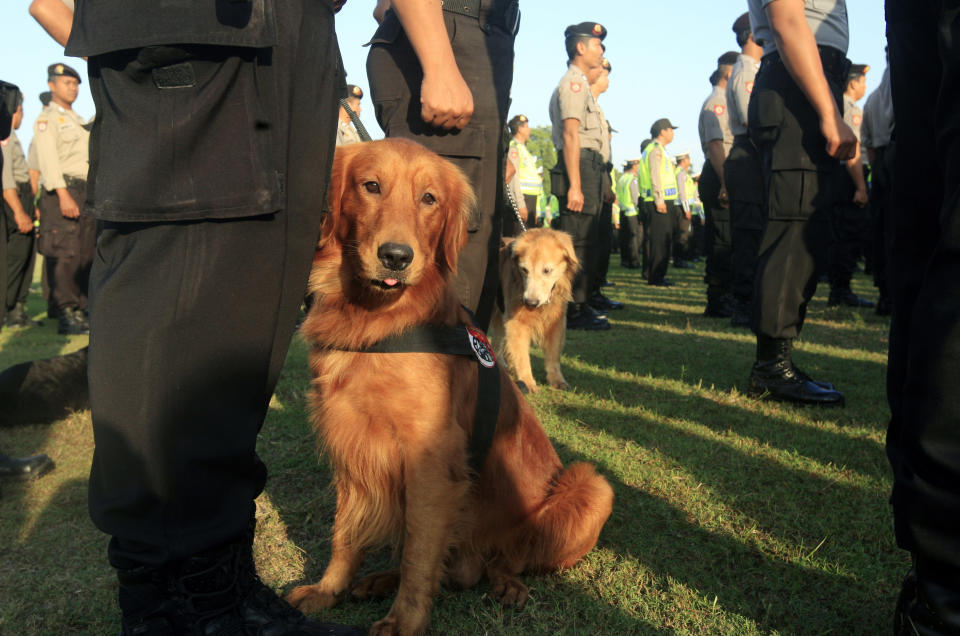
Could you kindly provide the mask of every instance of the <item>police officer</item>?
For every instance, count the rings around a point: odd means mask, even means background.
[[[56,310],[59,334],[81,334],[90,331],[86,316],[89,272],[93,257],[95,238],[95,220],[82,209],[86,200],[89,133],[86,121],[71,108],[79,92],[80,77],[75,69],[60,63],[48,66],[48,84],[52,98],[51,103],[38,116],[33,127],[38,160],[45,188],[39,202],[41,217],[39,251],[43,255],[51,292],[51,301]]]
[[[864,106],[861,130],[861,149],[865,150],[871,171],[870,200],[869,206],[873,225],[873,266],[874,284],[879,292],[876,308],[877,315],[890,315],[892,308],[889,286],[889,267],[892,238],[892,214],[890,164],[893,148],[893,114],[889,68],[886,68],[878,88],[868,98]]]
[[[595,78],[591,76],[590,90],[598,106],[604,132],[600,153],[604,163],[602,191],[602,203],[598,223],[598,243],[595,250],[597,257],[597,266],[587,302],[593,309],[602,314],[609,310],[623,309],[623,303],[612,300],[603,295],[601,289],[606,283],[606,277],[609,267],[613,228],[613,206],[616,199],[614,184],[614,169],[611,161],[612,151],[611,147],[613,130],[608,121],[603,110],[599,105],[599,97],[609,89],[609,78],[612,66],[607,58],[601,60],[601,69]]]
[[[650,223],[655,210],[651,188],[650,172],[645,153],[648,146],[652,143],[652,139],[644,139],[640,145],[640,166],[638,172],[638,180],[641,199],[639,211],[640,224],[642,228],[641,247],[641,275],[644,280],[649,279],[650,263]]]
[[[710,317],[728,317],[732,315],[731,286],[731,246],[730,213],[724,185],[724,162],[732,147],[733,135],[729,125],[727,100],[726,95],[727,84],[737,57],[735,53],[727,52],[718,59],[718,67],[710,77],[712,91],[704,102],[699,115],[698,128],[701,144],[706,161],[700,178],[699,191],[704,205],[707,260],[705,270],[706,293],[707,299],[704,315]]]
[[[648,284],[656,286],[670,286],[673,282],[665,278],[670,259],[670,254],[674,239],[674,230],[679,208],[677,201],[679,192],[676,180],[674,163],[664,147],[673,141],[675,126],[666,118],[656,120],[651,127],[652,143],[645,148],[644,155],[650,180],[650,198],[654,207],[649,223],[649,242],[650,259]]]
[[[6,242],[6,260],[7,282],[5,290],[0,286],[0,294],[5,292],[6,324],[10,326],[28,326],[32,324],[24,306],[31,282],[34,262],[34,226],[33,197],[26,158],[15,131],[20,127],[23,117],[23,94],[18,92],[18,104],[12,119],[12,130],[10,136],[0,142],[3,158],[2,178],[3,202],[6,231],[0,234],[0,238]]]
[[[832,306],[841,305],[863,308],[870,308],[874,306],[873,302],[860,297],[851,290],[850,283],[861,248],[863,237],[870,232],[867,185],[859,143],[856,156],[846,162],[846,169],[838,175],[838,186],[833,211],[829,269],[830,292],[827,303]],[[844,121],[853,131],[859,142],[862,118],[862,110],[856,104],[865,94],[868,65],[854,63],[851,67],[843,97]]]
[[[506,124],[513,73],[514,41],[519,23],[519,0],[470,0],[442,3],[405,0],[401,2],[380,1],[374,14],[383,20],[373,37],[367,61],[367,74],[378,121],[387,137],[405,137],[418,142],[456,164],[467,176],[477,196],[477,208],[468,227],[468,242],[460,254],[454,286],[462,303],[474,312],[479,327],[487,328],[498,290],[498,254],[505,201],[503,180],[507,141],[502,132]],[[442,109],[436,106],[441,95],[451,97]],[[470,87],[463,78],[472,78]]]
[[[568,306],[567,327],[572,329],[595,330],[609,329],[609,322],[588,305],[591,283],[595,280],[598,257],[596,252],[599,241],[599,217],[602,205],[605,164],[601,152],[607,132],[599,107],[590,89],[589,75],[598,76],[602,71],[603,48],[602,41],[608,33],[603,26],[592,21],[568,26],[564,34],[569,68],[562,77],[550,100],[549,109],[552,126],[552,138],[559,159],[551,174],[551,185],[560,205],[560,229],[571,235],[577,257],[583,267],[573,282],[573,300]]]
[[[617,181],[617,198],[620,210],[620,220],[619,235],[621,266],[630,269],[637,269],[641,268],[640,251],[640,246],[643,240],[643,229],[639,219],[639,209],[642,202],[639,181],[639,170],[642,159],[630,159],[623,165],[623,173]]]
[[[793,364],[791,354],[793,340],[800,332],[808,303],[816,288],[818,269],[825,262],[832,202],[831,186],[839,168],[836,159],[847,160],[856,152],[856,137],[844,122],[840,109],[842,92],[850,65],[845,56],[848,43],[845,0],[824,9],[815,0],[793,3],[772,2],[764,5],[763,0],[749,0],[750,18],[755,38],[765,51],[749,106],[749,132],[758,149],[765,182],[769,184],[766,200],[767,219],[757,264],[753,324],[757,339],[756,361],[750,373],[748,394],[792,403],[831,406],[843,404],[843,395],[827,383],[813,381]],[[784,46],[780,51],[773,33]],[[798,63],[801,59],[820,63]]]
[[[508,157],[511,163],[516,165],[516,171],[519,189],[523,199],[516,201],[521,213],[526,212],[525,224],[527,228],[537,227],[537,201],[542,192],[542,179],[538,171],[537,160],[527,149],[526,144],[530,137],[529,119],[524,114],[517,114],[508,123],[508,130],[511,136],[509,144]],[[515,236],[519,234],[519,225],[516,221],[514,212],[510,210],[504,217],[504,236]]]
[[[748,105],[751,97],[763,50],[754,40],[748,12],[737,18],[732,27],[741,52],[733,67],[726,89],[726,101],[730,130],[734,137],[732,146],[723,167],[725,195],[728,201],[731,230],[731,289],[734,301],[731,325],[739,327],[750,327],[756,265],[765,219],[763,210],[764,186],[757,150],[748,134]]]
[[[346,109],[342,103],[339,107],[338,122],[336,141],[337,146],[346,145],[362,141],[361,137]],[[358,117],[362,110],[360,102],[364,95],[362,89],[358,86],[347,83],[343,100],[353,113]]]
[[[691,201],[694,196],[694,188],[692,184],[692,179],[689,175],[690,161],[689,151],[681,151],[674,158],[676,164],[674,170],[678,189],[676,222],[674,228],[675,243],[674,248],[674,267],[682,269],[691,269],[695,266],[690,262],[691,239],[693,232],[693,223]]]

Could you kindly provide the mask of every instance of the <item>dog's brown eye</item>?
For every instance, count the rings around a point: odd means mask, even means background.
[[[435,197],[430,193],[428,192],[423,195],[422,200],[421,198],[422,203],[429,205],[433,205],[436,201]]]
[[[521,265],[520,269],[521,273],[525,276],[528,274],[528,270],[526,267],[522,267]]]
[[[380,186],[378,182],[374,181],[369,181],[362,184],[364,188],[365,188],[367,192],[374,194],[380,194]]]

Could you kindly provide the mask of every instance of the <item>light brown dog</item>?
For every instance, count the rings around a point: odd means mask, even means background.
[[[387,140],[340,147],[335,157],[327,217],[309,286],[316,300],[301,330],[313,347],[310,358],[313,381],[313,419],[322,444],[332,463],[337,497],[330,562],[320,582],[295,588],[286,600],[307,613],[335,605],[352,588],[354,597],[397,594],[388,615],[370,627],[370,634],[421,634],[428,625],[432,600],[442,580],[460,587],[474,586],[485,573],[492,585],[492,594],[503,603],[524,604],[529,592],[516,575],[571,567],[593,547],[612,508],[612,487],[586,463],[564,468],[535,415],[504,371],[498,371],[501,398],[491,445],[477,475],[469,467],[468,450],[478,396],[478,361],[464,356],[432,353],[375,353],[355,351],[416,325],[470,324],[450,284],[459,249],[463,246],[474,196],[462,172],[413,141]],[[367,548],[391,541],[402,546],[400,569],[353,580]]]
[[[554,388],[565,389],[569,388],[562,374],[560,360],[565,340],[567,303],[572,299],[572,282],[580,266],[576,257],[571,238],[567,233],[545,228],[528,230],[515,239],[508,239],[500,251],[500,267],[501,287],[504,305],[503,312],[495,310],[491,324],[491,338],[497,347],[498,355],[514,374],[522,389],[537,392],[537,384],[533,377],[530,360],[530,342],[538,344],[543,350],[548,383]]]

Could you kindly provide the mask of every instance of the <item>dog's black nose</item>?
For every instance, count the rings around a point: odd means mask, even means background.
[[[378,257],[383,265],[387,268],[394,271],[402,271],[412,262],[414,255],[413,249],[409,245],[394,243],[384,243],[378,249]]]

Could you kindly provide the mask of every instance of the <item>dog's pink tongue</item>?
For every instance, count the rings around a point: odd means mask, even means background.
[[[387,278],[383,280],[383,282],[386,286],[390,287],[394,286],[398,284],[398,280],[394,278]]]

